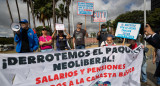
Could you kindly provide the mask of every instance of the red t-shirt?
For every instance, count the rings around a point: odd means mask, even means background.
[[[138,47],[137,44],[137,43],[134,45],[132,45],[132,50]]]

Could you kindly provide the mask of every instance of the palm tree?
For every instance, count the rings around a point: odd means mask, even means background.
[[[19,13],[19,8],[17,0],[15,0],[17,9],[19,20],[20,21],[21,21],[20,12]]]
[[[60,10],[57,8],[55,8],[56,21],[57,24],[60,16]]]
[[[70,35],[70,17],[69,13],[70,15],[69,7],[71,3],[71,0],[63,0],[63,2],[66,2],[66,6],[65,10],[67,15],[68,21],[68,31]]]
[[[36,26],[34,13],[34,7],[33,0],[29,0],[29,1],[31,5],[31,9],[33,21],[33,23],[35,31],[36,31]]]
[[[55,0],[53,0],[53,23],[55,29]]]
[[[65,10],[64,5],[64,4],[60,4],[59,7],[60,12],[59,14],[62,24],[65,17],[66,19],[67,17]]]
[[[10,16],[11,21],[13,24],[13,19],[12,14],[10,8],[8,1],[9,0],[6,0],[7,5]]]
[[[31,27],[30,22],[30,8],[29,10],[30,4],[30,0],[23,0],[24,3],[27,3],[27,7],[28,17],[29,27]]]
[[[31,0],[27,0],[27,9],[28,15],[29,27],[31,27],[30,22],[30,14],[29,5],[29,1]],[[34,29],[35,29],[35,28],[34,27]]]
[[[9,0],[6,0],[7,5],[8,9],[10,15],[11,23],[13,23],[13,19],[12,15],[8,1]],[[16,45],[15,47],[16,43],[14,40],[14,49],[16,49]],[[15,32],[13,31],[14,36],[15,36]]]
[[[55,8],[56,4],[59,0],[53,0],[53,17],[52,15],[53,19],[53,24],[55,29],[56,16],[55,12]]]
[[[38,20],[43,23],[43,26],[45,26],[45,22],[47,19],[47,21],[53,16],[51,14],[53,13],[52,8],[52,2],[51,4],[49,0],[46,0],[42,1],[36,0],[35,2],[34,11],[35,9],[35,14]]]

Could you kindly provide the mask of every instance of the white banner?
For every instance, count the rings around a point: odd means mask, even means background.
[[[20,54],[22,53],[14,54],[0,54],[0,82],[2,86],[140,86],[140,75],[141,67],[143,56],[143,50],[140,46],[133,50],[129,49],[129,47],[123,46],[113,46],[109,47],[101,47],[89,49],[81,50],[74,50],[57,52],[37,53],[26,53]]]

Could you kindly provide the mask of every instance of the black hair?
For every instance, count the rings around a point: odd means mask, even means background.
[[[102,24],[101,27],[106,27],[106,25],[104,24]]]

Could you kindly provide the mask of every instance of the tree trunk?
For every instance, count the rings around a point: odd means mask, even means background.
[[[42,20],[43,26],[44,28],[45,26],[45,20]]]
[[[51,30],[52,29],[51,24],[51,19],[49,19],[50,25]]]
[[[13,23],[13,19],[12,15],[8,1],[9,0],[6,0],[7,5],[10,17],[11,21],[11,23]],[[16,49],[16,42],[14,40],[14,49]],[[15,36],[15,32],[13,31],[14,36]]]
[[[30,14],[29,5],[29,1],[27,1],[27,5],[28,17],[29,27],[31,27],[30,22]]]
[[[50,31],[49,32],[51,36],[52,34],[52,30],[50,26],[50,19],[47,19],[48,26]]]
[[[47,22],[49,28],[49,19],[47,19]]]
[[[55,0],[53,0],[53,25],[55,29]]]
[[[58,22],[58,16],[57,18],[57,24]]]
[[[34,9],[33,2],[34,1],[30,0],[31,4],[31,9],[33,20],[34,28],[36,32],[36,26],[35,22]]]
[[[13,19],[12,14],[10,8],[8,1],[9,0],[6,0],[7,5],[10,16],[11,21],[13,24]]]
[[[19,13],[19,8],[17,0],[15,0],[17,9],[19,20],[20,21],[21,21],[20,12]]]
[[[67,6],[68,14],[67,12],[68,20],[68,31],[70,35],[70,17],[69,13],[70,15],[69,10],[69,4],[67,4],[68,8]]]
[[[63,25],[63,18],[61,18],[61,21]]]

